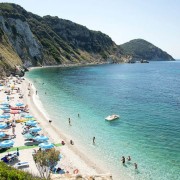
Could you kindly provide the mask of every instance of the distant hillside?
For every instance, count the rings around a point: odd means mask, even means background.
[[[115,62],[115,63],[126,62],[130,59],[136,57],[147,59],[156,59],[154,58],[172,60],[171,56],[145,41],[144,45],[141,43],[126,43],[120,46],[116,45],[109,36],[99,31],[94,31],[90,30],[84,26],[77,24],[73,22],[55,17],[47,16],[41,17],[30,12],[28,12],[19,5],[8,3],[0,3],[0,73],[10,71],[18,66],[28,67],[33,66],[67,64],[74,64],[79,63],[83,64],[90,63]],[[154,47],[150,50],[150,45]],[[136,42],[137,40],[131,41]]]
[[[120,46],[124,51],[125,55],[126,54],[132,55],[133,58],[141,59],[152,60],[174,60],[173,57],[164,51],[150,43],[142,39],[135,39],[121,45]]]

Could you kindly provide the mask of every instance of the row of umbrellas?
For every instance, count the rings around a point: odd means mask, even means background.
[[[1,116],[0,114],[0,118],[2,118],[6,119],[10,118],[10,114],[2,114]]]
[[[7,102],[4,102],[0,103],[0,105],[4,106],[5,107],[9,106],[9,103]],[[24,106],[24,103],[19,102],[15,104],[17,105],[15,106],[22,107]]]
[[[0,142],[0,147],[3,148],[9,148],[13,146],[14,145],[14,141],[10,140],[6,140],[2,142]],[[45,142],[38,145],[41,149],[43,149],[44,150],[53,148],[54,146],[54,144],[47,142]]]
[[[55,146],[51,143],[46,141],[50,140],[49,139],[47,136],[41,135],[34,137],[30,134],[26,134],[25,137],[28,138],[33,138],[35,141],[40,142],[41,142],[38,146],[42,149],[44,150],[53,148]],[[41,128],[37,126],[37,122],[33,120],[30,120],[26,122],[25,125],[28,126],[33,126],[28,130],[32,133],[33,131],[34,133],[38,132],[42,130]],[[34,117],[30,115],[26,115],[23,117],[28,118],[32,118]],[[34,126],[36,127],[33,127]]]
[[[42,149],[44,150],[53,148],[55,146],[51,143],[46,141],[50,140],[49,139],[47,136],[41,135],[39,136],[37,136],[32,139],[36,140],[34,141],[41,142],[38,146]],[[35,126],[35,127],[30,128],[29,131],[32,132],[38,132],[42,130],[40,127],[36,126],[36,124],[37,126],[37,122],[33,120],[30,120],[25,123],[25,124],[29,126]],[[29,118],[32,118],[30,115]],[[27,135],[26,136],[27,138]]]
[[[51,143],[46,141],[50,140],[49,139],[47,136],[41,135],[39,136],[37,136],[33,138],[36,141],[41,143],[38,146],[43,150],[50,149],[54,147],[55,146]],[[37,126],[37,122],[33,120],[29,120],[24,124],[28,126],[32,126],[29,130],[30,132],[34,132],[34,133],[38,132],[42,130],[41,128]],[[13,146],[14,145],[14,141],[10,140],[6,140],[2,142],[0,142],[0,148],[9,148]],[[0,129],[3,129],[7,127],[7,124],[5,123],[0,123]],[[10,116],[10,114],[2,114],[4,115],[0,115],[0,118],[9,118]],[[27,114],[23,116],[25,117],[24,118],[30,119],[34,117],[28,114]],[[0,138],[2,138],[6,136],[7,135],[3,132],[0,132]],[[0,104],[4,107],[0,106],[2,109],[8,108],[4,105],[7,105],[7,103],[2,103]],[[16,106],[22,106],[25,104],[21,103],[17,103]]]

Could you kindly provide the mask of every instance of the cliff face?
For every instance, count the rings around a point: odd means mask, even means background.
[[[1,28],[0,29],[0,76],[2,75],[6,75],[11,73],[14,69],[16,69],[17,66],[22,66],[22,62],[20,58],[13,47],[8,38]]]
[[[70,21],[61,19],[57,17],[46,16],[42,17],[36,15],[28,12],[18,5],[6,3],[0,3],[0,28],[1,32],[0,51],[0,68],[5,71],[15,68],[15,65],[25,66],[25,67],[41,65],[71,64],[76,63],[87,63],[94,62],[92,63],[107,62],[123,62],[133,57],[146,57],[135,50],[129,51],[127,44],[119,46],[114,43],[110,37],[98,31],[92,31],[81,25],[79,25]],[[152,52],[158,57],[171,60],[170,55],[160,51],[155,47]],[[149,55],[149,51],[148,51],[143,54]],[[153,57],[147,55],[147,59]],[[5,53],[5,48],[9,55]],[[139,44],[134,45],[139,47]]]
[[[1,24],[0,25],[4,32],[7,36],[12,46],[15,50],[16,52],[22,60],[24,64],[24,65],[28,66],[33,65],[33,60],[36,59],[41,59],[42,57],[42,46],[35,38],[33,34],[30,29],[29,24],[25,21],[24,23],[21,19],[7,18],[6,19],[2,16],[0,16],[0,20]]]

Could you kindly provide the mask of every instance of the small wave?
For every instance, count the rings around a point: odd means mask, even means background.
[[[36,89],[34,85],[32,84],[31,88],[32,87],[33,94],[32,98],[34,103],[39,110],[44,116],[46,119],[50,119],[41,101],[39,96],[37,95],[36,95],[35,91],[36,93]]]

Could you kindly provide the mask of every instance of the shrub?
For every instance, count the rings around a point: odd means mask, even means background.
[[[21,170],[16,169],[10,166],[9,166],[2,162],[0,162],[0,179],[3,180],[25,180],[23,179],[30,180],[42,180],[42,178],[36,177],[31,174],[27,172],[25,172]]]

